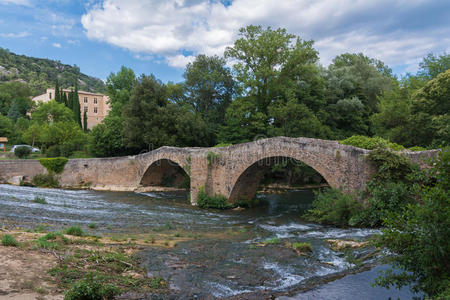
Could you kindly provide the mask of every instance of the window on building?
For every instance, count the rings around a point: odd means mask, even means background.
[[[88,107],[86,105],[84,108],[84,112],[88,112]]]
[[[94,107],[94,113],[97,113],[97,107]]]
[[[97,98],[94,98],[94,104],[97,104]]]
[[[49,95],[49,99],[52,99],[52,93],[50,91]]]
[[[88,103],[88,97],[84,97],[84,103]]]

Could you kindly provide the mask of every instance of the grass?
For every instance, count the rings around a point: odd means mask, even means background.
[[[35,196],[34,200],[32,201],[35,203],[44,204],[48,204],[48,203],[44,197]]]
[[[87,228],[94,229],[98,228],[97,224],[93,223],[89,223],[88,226],[89,227]]]
[[[71,235],[74,236],[84,236],[85,234],[81,227],[79,226],[71,226],[65,230],[65,234]]]
[[[280,239],[276,237],[272,238],[270,238],[265,240],[265,241],[262,242],[265,244],[278,244],[280,243]]]
[[[19,243],[13,236],[9,234],[4,234],[2,237],[1,242],[3,246],[16,247],[20,246],[19,245]]]
[[[65,245],[69,244],[70,240],[63,235],[62,233],[56,232],[51,232],[39,238],[36,241],[36,243],[38,248],[49,249],[55,250],[56,249],[60,249]]]

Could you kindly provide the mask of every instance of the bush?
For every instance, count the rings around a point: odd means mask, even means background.
[[[199,190],[197,202],[198,207],[203,208],[209,208],[226,209],[231,207],[231,206],[228,202],[225,196],[219,195],[210,196],[205,192],[203,187]]]
[[[54,173],[58,174],[63,172],[65,166],[68,160],[67,158],[61,157],[58,157],[54,158],[43,158],[39,159],[40,164],[46,168],[49,174],[50,173]]]
[[[3,246],[7,246],[16,247],[20,244],[19,243],[12,235],[8,234],[4,234],[2,237],[1,242]]]
[[[272,238],[270,238],[263,241],[263,244],[278,244],[280,243],[280,239],[276,237]]]
[[[16,156],[21,159],[25,158],[31,154],[31,150],[30,147],[22,146],[15,148],[14,152],[15,156]]]
[[[89,273],[86,277],[78,281],[69,289],[65,295],[65,300],[94,300],[113,299],[115,295],[120,294],[120,288],[112,284],[108,284],[104,285],[101,279],[91,273]]]
[[[76,236],[83,236],[85,234],[81,227],[77,226],[72,226],[68,228],[65,231],[66,234]]]
[[[361,204],[351,195],[343,193],[340,189],[326,188],[314,192],[315,196],[315,199],[312,204],[312,208],[304,215],[305,219],[324,224],[336,225],[342,227],[352,226],[356,225],[352,219],[361,209]]]
[[[342,144],[348,145],[352,146],[365,149],[372,150],[379,148],[389,148],[397,151],[406,149],[403,146],[395,143],[393,143],[380,137],[371,137],[356,135],[353,136],[339,142]]]
[[[46,151],[46,156],[50,158],[54,157],[58,157],[61,156],[61,152],[60,147],[59,145],[52,145],[54,146],[50,146]]]
[[[55,188],[59,187],[59,183],[57,179],[54,175],[55,174],[37,174],[39,175],[35,175],[32,180],[33,185],[40,187],[46,187]]]

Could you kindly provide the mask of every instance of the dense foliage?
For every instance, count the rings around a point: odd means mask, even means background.
[[[450,295],[450,190],[450,148],[440,153],[439,157],[434,163],[432,169],[428,171],[428,176],[434,180],[422,185],[416,185],[415,195],[419,201],[414,201],[405,206],[403,211],[388,211],[383,218],[383,234],[377,237],[376,245],[380,247],[386,247],[395,255],[389,256],[389,260],[394,270],[388,270],[376,280],[377,284],[386,287],[392,286],[399,287],[411,284],[413,291],[423,291],[434,299],[447,299]]]
[[[68,88],[72,86],[77,78],[79,85],[82,90],[94,92],[104,92],[104,83],[99,79],[81,73],[79,67],[75,65],[71,66],[57,61],[30,57],[15,54],[5,49],[0,48],[0,82],[8,82],[22,80],[27,83],[33,95],[43,94],[47,88],[55,87],[55,81],[58,80],[61,87]]]
[[[58,157],[54,158],[40,158],[39,161],[41,165],[45,167],[49,174],[50,173],[54,173],[58,174],[63,172],[65,166],[68,160],[67,158],[63,157]]]

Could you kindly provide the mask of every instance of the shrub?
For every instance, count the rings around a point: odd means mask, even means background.
[[[40,187],[48,187],[55,188],[59,187],[59,183],[57,178],[53,175],[55,174],[37,174],[39,175],[35,175],[32,180],[33,185]]]
[[[101,279],[91,273],[89,273],[86,277],[78,281],[66,292],[64,300],[94,300],[113,299],[115,295],[119,294],[121,290],[116,286],[112,284],[103,284]]]
[[[19,243],[12,235],[8,234],[4,234],[2,237],[1,242],[3,246],[7,246],[16,247],[20,244]]]
[[[330,224],[345,227],[355,225],[351,219],[353,217],[361,210],[361,204],[351,195],[343,193],[340,189],[326,188],[314,192],[315,196],[315,199],[312,204],[312,208],[303,216],[308,220],[324,224]]]
[[[198,207],[203,208],[209,208],[226,209],[231,207],[231,206],[228,202],[225,196],[219,195],[210,196],[205,192],[203,186],[199,191],[198,195],[197,202]]]
[[[372,150],[379,148],[389,148],[397,151],[405,149],[403,146],[395,143],[393,143],[380,137],[370,137],[358,135],[355,135],[339,142],[342,144],[348,145],[365,149]]]
[[[48,204],[48,203],[44,197],[35,196],[35,197],[33,201],[33,202],[41,204]]]
[[[47,157],[52,158],[61,156],[61,152],[60,147],[59,145],[53,145],[48,148],[45,153]]]
[[[72,226],[68,228],[65,231],[66,234],[76,236],[83,236],[85,234],[81,227],[77,226]]]
[[[88,226],[90,229],[96,229],[97,227],[98,226],[94,223],[89,223]]]
[[[380,148],[370,152],[367,158],[374,166],[376,168],[376,172],[372,179],[385,181],[386,180],[405,180],[418,168],[412,164],[409,159],[402,155],[396,153],[384,148]]]
[[[208,165],[213,165],[219,160],[220,156],[221,155],[217,153],[212,151],[208,151],[207,154]]]
[[[46,168],[49,174],[50,173],[54,173],[58,174],[63,172],[65,166],[68,160],[67,158],[61,157],[57,157],[53,158],[43,158],[39,159],[40,164]]]
[[[30,147],[22,146],[19,147],[15,148],[14,152],[15,156],[16,156],[21,159],[25,158],[32,153]]]
[[[307,242],[295,242],[292,244],[292,248],[298,251],[303,252],[310,252],[312,251],[312,247],[311,243]]]
[[[419,146],[414,146],[409,148],[408,149],[408,150],[413,151],[424,151],[427,149]]]
[[[50,249],[59,249],[62,245],[63,244],[69,244],[70,240],[63,235],[62,233],[56,232],[51,232],[37,239],[36,243],[39,248]]]

